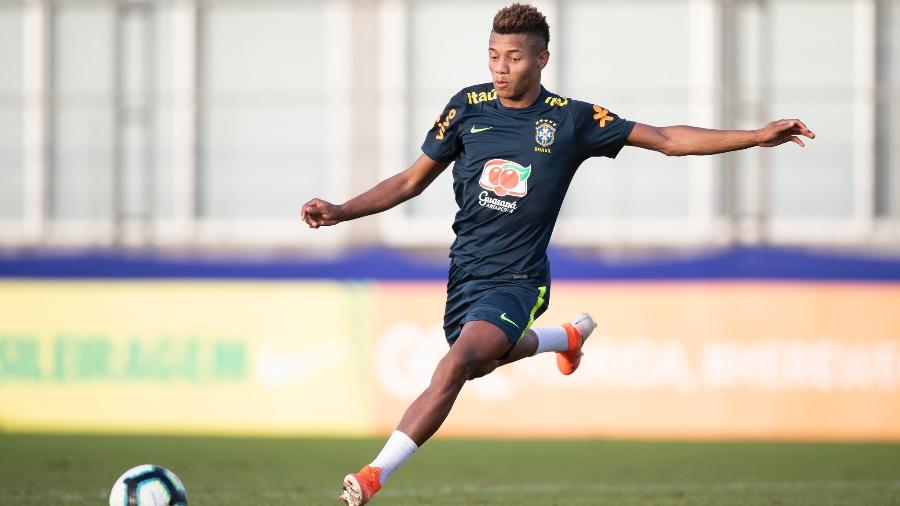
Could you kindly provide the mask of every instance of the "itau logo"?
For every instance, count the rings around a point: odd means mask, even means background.
[[[494,193],[499,196],[512,196],[521,197],[527,195],[527,180],[531,173],[531,166],[525,167],[511,161],[499,159],[493,159],[486,163],[479,182],[481,187]]]

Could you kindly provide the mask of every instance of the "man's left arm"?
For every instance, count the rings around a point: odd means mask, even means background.
[[[637,123],[627,138],[626,144],[660,152],[668,156],[707,155],[735,151],[757,146],[764,147],[772,147],[793,141],[802,147],[806,146],[800,137],[815,138],[815,133],[808,129],[804,123],[797,119],[784,119],[772,122],[759,130],[716,130],[685,126],[658,127]]]

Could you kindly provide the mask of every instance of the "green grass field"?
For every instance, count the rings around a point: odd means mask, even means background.
[[[388,484],[373,501],[374,505],[654,505],[900,505],[900,445],[868,444],[721,443],[572,441],[568,442],[437,440],[426,445]],[[382,440],[354,440],[10,435],[0,434],[0,501],[2,505],[106,504],[109,488],[121,472],[137,464],[154,463],[169,467],[184,480],[191,505],[305,505],[334,504],[343,475],[369,461],[381,447]]]

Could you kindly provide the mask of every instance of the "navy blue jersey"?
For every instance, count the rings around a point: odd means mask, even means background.
[[[546,250],[565,195],[576,170],[583,161],[592,156],[615,157],[624,145],[634,125],[600,106],[560,97],[542,88],[538,99],[529,107],[516,109],[504,107],[499,101],[491,83],[468,87],[453,96],[422,144],[422,151],[435,161],[453,161],[453,187],[458,210],[453,226],[456,237],[449,253],[455,264],[476,276],[527,279],[546,276],[549,269]]]

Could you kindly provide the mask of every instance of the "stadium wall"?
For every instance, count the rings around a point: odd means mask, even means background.
[[[407,404],[427,385],[434,364],[446,349],[441,328],[446,262],[381,250],[365,250],[327,261],[190,259],[110,252],[70,254],[14,254],[0,259],[0,431],[151,432],[292,435],[369,435],[390,432]],[[900,261],[828,255],[789,250],[737,249],[699,255],[620,262],[584,258],[562,251],[553,251],[554,277],[550,308],[537,324],[560,322],[581,311],[592,311],[601,326],[585,347],[587,358],[575,376],[561,377],[550,354],[517,363],[468,385],[440,435],[445,436],[900,440]]]

